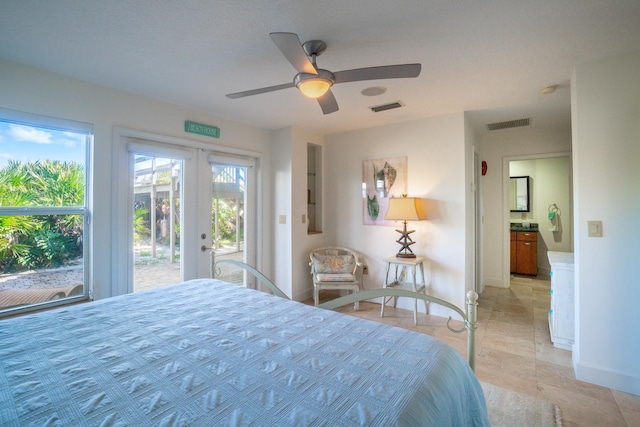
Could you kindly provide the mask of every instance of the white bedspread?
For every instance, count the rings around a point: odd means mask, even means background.
[[[489,426],[484,398],[480,384],[460,354],[451,347],[423,334],[312,307],[215,280],[201,279],[165,288],[0,321],[0,425],[5,426],[182,426],[253,425],[302,426],[310,425],[345,426]]]

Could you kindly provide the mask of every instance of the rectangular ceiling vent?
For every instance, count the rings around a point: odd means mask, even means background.
[[[370,107],[370,109],[374,112],[379,112],[388,110],[402,107],[403,105],[399,102],[395,102],[387,104],[378,106]]]
[[[505,129],[518,127],[529,126],[530,124],[530,118],[524,118],[520,119],[502,122],[487,124],[488,129],[491,131]]]

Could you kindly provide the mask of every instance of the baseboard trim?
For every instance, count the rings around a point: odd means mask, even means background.
[[[640,396],[640,378],[631,376],[625,373],[613,371],[613,370],[588,364],[574,360],[574,370],[576,379],[598,385]]]

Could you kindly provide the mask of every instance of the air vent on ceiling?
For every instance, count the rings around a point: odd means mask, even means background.
[[[403,105],[399,102],[395,102],[387,104],[378,106],[370,107],[370,109],[374,112],[379,112],[388,110],[402,107]]]
[[[510,128],[528,126],[530,125],[530,118],[523,118],[525,119],[520,119],[502,122],[487,124],[488,129],[491,131]]]

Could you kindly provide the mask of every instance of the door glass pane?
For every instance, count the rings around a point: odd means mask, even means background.
[[[212,165],[213,178],[212,187],[212,227],[211,234],[215,260],[226,259],[233,259],[245,262],[245,209],[247,174],[247,169],[243,167],[224,165]],[[244,285],[244,275],[242,270],[229,264],[222,264],[220,271],[216,271],[215,278],[239,285]]]
[[[169,158],[156,157],[134,153],[134,183],[133,220],[134,288],[135,292],[177,283],[182,280],[180,256],[181,227],[182,181],[183,161]]]
[[[87,169],[85,160],[90,136],[85,132],[75,132],[38,126],[13,123],[0,120],[0,312],[27,309],[33,305],[50,303],[65,298],[85,295],[84,252],[84,243],[85,194]],[[64,127],[66,121],[61,121],[60,127]]]

